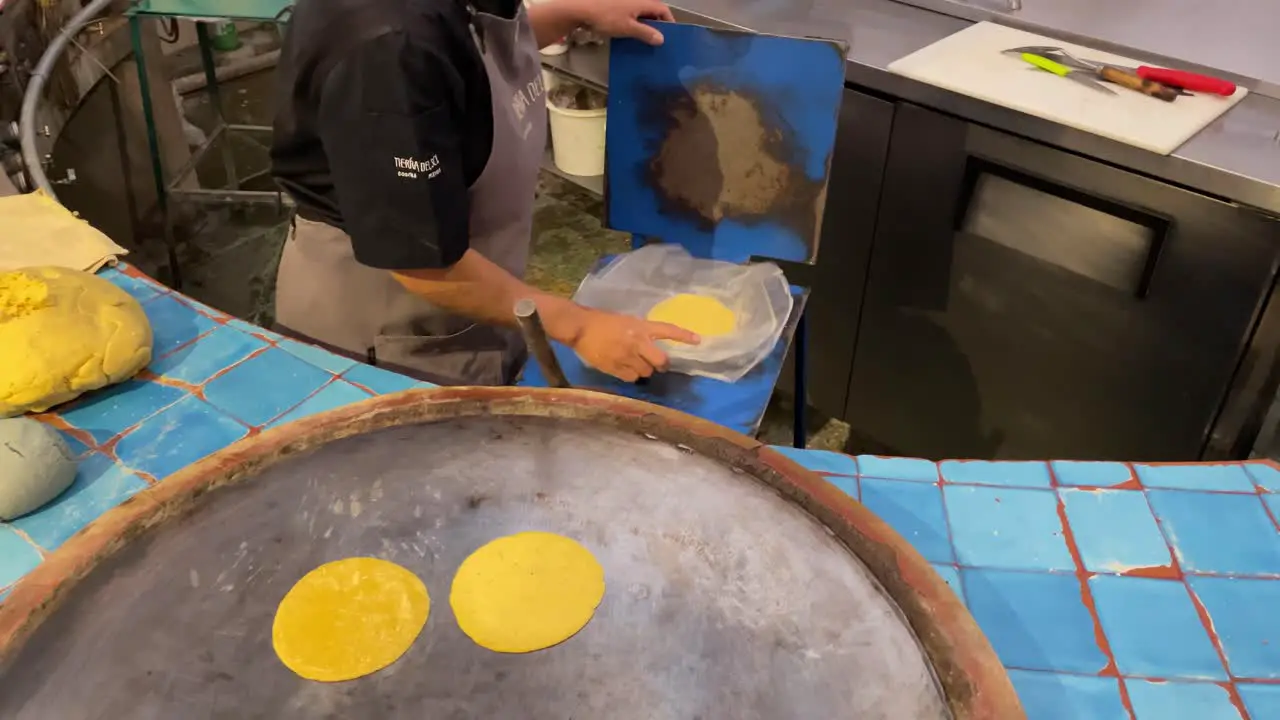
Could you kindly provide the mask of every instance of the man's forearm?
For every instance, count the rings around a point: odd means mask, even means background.
[[[460,261],[451,267],[441,270],[397,271],[392,274],[404,287],[432,304],[481,323],[508,326],[515,325],[514,306],[517,301],[526,298],[534,299],[548,333],[553,339],[572,345],[581,329],[583,315],[588,311],[570,301],[532,288],[474,250],[468,250]]]
[[[549,0],[531,5],[528,10],[529,21],[534,31],[539,48],[544,48],[567,36],[585,22],[586,14],[584,7],[584,0]]]

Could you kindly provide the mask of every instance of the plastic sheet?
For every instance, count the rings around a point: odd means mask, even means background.
[[[585,278],[574,297],[575,301],[589,307],[645,318],[658,303],[680,294],[702,295],[718,300],[734,313],[735,325],[732,331],[723,335],[703,338],[701,344],[694,346],[671,342],[662,343],[670,358],[670,370],[732,382],[744,376],[767,356],[777,343],[791,311],[793,300],[789,286],[780,268],[771,263],[738,264],[695,258],[678,245],[654,244],[618,257]]]

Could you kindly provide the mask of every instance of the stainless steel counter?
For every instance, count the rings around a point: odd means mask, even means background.
[[[850,44],[847,78],[853,84],[1052,145],[1280,216],[1280,100],[1255,92],[1169,156],[1162,156],[891,74],[886,69],[891,62],[968,26],[972,21],[888,0],[846,0],[842,3],[819,0],[676,0],[679,7],[693,14],[760,32],[842,39]],[[1232,5],[1231,24],[1209,22],[1192,13],[1169,24],[1184,31],[1158,35],[1154,41],[1143,38],[1162,32],[1161,25],[1140,17],[1133,8],[1122,10],[1109,3],[1104,12],[1131,18],[1130,22],[1103,27],[1101,8],[1092,14],[1099,31],[1088,32],[1089,7],[1104,0],[1088,0],[1071,12],[1048,9],[1064,3],[1045,0],[1024,0],[1019,27],[1030,27],[1025,18],[1032,16],[1072,27],[1057,31],[1036,27],[1042,34],[1076,40],[1090,36],[1103,49],[1134,48],[1124,54],[1158,63],[1163,52],[1197,66],[1219,63],[1238,74],[1267,70],[1271,76],[1280,75],[1279,46],[1269,36],[1280,23],[1267,17],[1280,14],[1280,7],[1270,0],[1244,0]],[[986,10],[948,0],[912,0],[971,17],[1002,8],[1002,0],[991,0]],[[1280,78],[1252,76],[1266,84],[1280,85]],[[1202,45],[1192,42],[1193,29],[1206,37]],[[1227,35],[1243,25],[1246,31],[1226,42]],[[1161,0],[1181,5],[1191,0]],[[1177,52],[1178,45],[1193,49]],[[1176,17],[1165,9],[1163,17]]]

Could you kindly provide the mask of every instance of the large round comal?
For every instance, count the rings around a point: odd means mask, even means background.
[[[371,718],[836,719],[1020,718],[1021,711],[1007,677],[976,624],[928,564],[882,522],[815,475],[754,441],[700,420],[646,404],[584,391],[461,388],[405,392],[326,413],[246,440],[144,491],[83,530],[17,586],[0,613],[0,717],[14,720],[58,718]],[[422,633],[400,659],[377,673],[345,682],[315,682],[292,673],[272,651],[272,615],[295,582],[315,568],[341,558],[374,557],[393,562],[418,576],[435,598],[446,598],[459,567],[470,554],[496,538],[528,531],[558,533],[588,548],[605,572],[605,592],[593,619],[566,642],[533,653],[492,652],[465,635],[447,602],[434,602]]]

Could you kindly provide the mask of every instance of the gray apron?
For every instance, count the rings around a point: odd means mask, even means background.
[[[389,272],[360,265],[354,257],[350,238],[341,229],[297,217],[283,251],[277,277],[276,320],[281,331],[357,359],[443,385],[510,385],[527,355],[518,331],[510,328],[482,325],[440,309],[406,290]],[[545,148],[547,118],[537,42],[522,5],[513,20],[473,11],[472,33],[483,59],[491,89],[494,121],[492,150],[485,168],[469,189],[469,246],[518,278],[523,276],[531,240],[534,196],[541,159]]]

